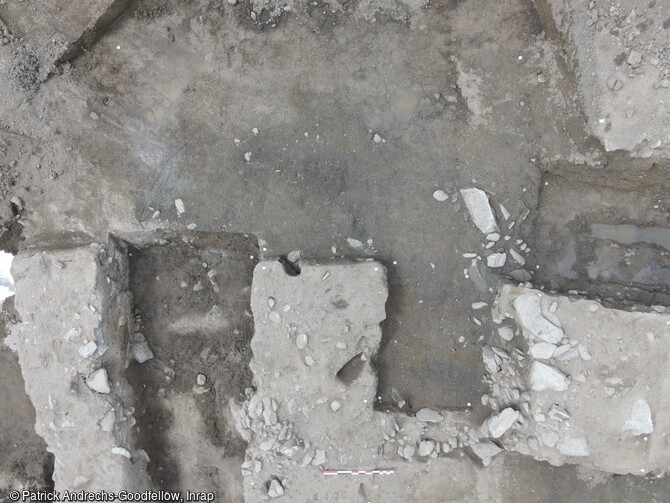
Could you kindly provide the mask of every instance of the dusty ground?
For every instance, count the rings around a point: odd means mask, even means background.
[[[584,107],[575,41],[555,24],[550,4],[522,0],[415,3],[377,1],[294,3],[278,17],[277,2],[145,1],[129,4],[118,19],[106,11],[99,35],[80,40],[83,49],[71,60],[50,45],[55,13],[36,0],[0,2],[0,19],[11,35],[0,49],[0,216],[7,230],[0,237],[0,247],[12,251],[106,240],[109,233],[135,233],[160,227],[183,231],[191,223],[198,231],[247,233],[261,240],[261,256],[283,256],[296,249],[310,259],[375,257],[388,267],[390,285],[382,343],[375,362],[379,377],[378,408],[396,408],[400,400],[409,414],[425,406],[473,411],[476,416],[486,416],[479,399],[484,390],[480,335],[492,332],[492,322],[484,315],[481,327],[473,324],[471,303],[492,300],[492,289],[518,266],[511,261],[497,274],[484,273],[485,286],[479,291],[462,272],[471,264],[462,253],[483,251],[482,239],[457,196],[458,189],[475,185],[487,191],[496,210],[501,203],[512,213],[501,233],[527,241],[532,250],[527,269],[537,271],[537,283],[563,291],[573,288],[621,301],[615,293],[639,302],[668,304],[667,254],[642,244],[632,267],[616,251],[595,248],[584,226],[597,223],[667,226],[667,164],[662,154],[633,161],[625,151],[607,152],[589,121],[593,106]],[[514,457],[490,475],[501,484],[501,501],[580,501],[588,494],[597,501],[665,501],[670,495],[666,481],[605,477],[594,490],[573,467],[554,468]],[[164,292],[149,278],[194,270],[182,262],[201,257],[185,250],[166,255],[149,248],[133,260],[136,302],[147,324],[147,338],[168,336],[161,329],[192,301],[170,297],[166,311],[150,307]],[[140,372],[153,373],[178,347],[170,347]],[[198,372],[186,366],[172,385],[175,393]],[[18,375],[15,361],[7,357],[0,368],[4,381]],[[39,438],[26,436],[25,456],[34,456]],[[223,310],[239,310],[249,302],[243,294]],[[431,194],[444,189],[450,199],[438,203]],[[232,282],[250,284],[249,269]],[[179,351],[192,356],[202,348],[188,345]],[[575,260],[561,261],[570,246],[574,246]],[[178,216],[174,203],[180,197],[186,212]],[[248,340],[248,319],[238,342]],[[21,197],[21,207],[8,201],[13,196]],[[147,408],[166,405],[148,400]],[[658,273],[637,275],[647,267]],[[32,18],[43,33],[25,21]],[[577,217],[569,210],[585,208]],[[601,210],[603,200],[614,208]]]

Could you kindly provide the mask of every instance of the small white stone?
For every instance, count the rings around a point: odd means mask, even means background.
[[[500,239],[500,234],[496,232],[497,233],[491,233],[486,236],[487,241],[496,242]]]
[[[129,451],[127,449],[119,447],[113,447],[111,450],[113,454],[119,455],[128,458],[126,459],[131,459],[131,455]]]
[[[381,143],[383,140],[381,136],[379,134],[375,133],[373,137],[373,142],[377,144]]]
[[[418,455],[422,457],[426,457],[430,455],[434,451],[435,447],[435,442],[431,440],[423,440],[419,442],[418,451]]]
[[[314,466],[319,466],[325,464],[327,460],[326,454],[324,450],[318,449],[317,449],[314,456],[313,460],[311,464]]]
[[[419,420],[425,422],[440,422],[444,419],[439,413],[429,408],[422,408],[416,413],[415,417]]]
[[[306,355],[304,359],[305,364],[309,367],[313,367],[316,363],[316,361],[311,356],[307,355]]]
[[[547,414],[553,421],[560,422],[567,421],[571,417],[566,410],[555,404],[550,407]]]
[[[90,341],[85,344],[79,347],[78,352],[82,358],[88,358],[92,356],[97,350],[97,343],[94,341]]]
[[[336,344],[336,348],[342,350],[348,349],[347,348],[347,344],[344,342],[338,341]]]
[[[269,320],[275,323],[281,323],[282,321],[282,319],[281,314],[275,311],[270,312],[268,316]]]
[[[147,342],[146,341],[131,343],[131,353],[134,360],[141,364],[155,357]]]
[[[179,216],[186,212],[185,211],[185,207],[182,199],[176,199],[174,202],[178,217]]]
[[[628,64],[633,67],[636,67],[640,65],[642,61],[642,54],[635,50],[632,50],[629,54],[627,61]]]
[[[526,262],[524,257],[518,252],[513,248],[510,248],[509,252],[513,259],[520,265],[525,265]]]
[[[501,327],[498,329],[498,333],[501,338],[506,341],[510,341],[513,339],[514,335],[514,330],[510,327],[504,326],[506,327]]]
[[[86,383],[90,389],[102,394],[106,394],[110,393],[111,389],[109,385],[106,369],[101,368],[88,375],[86,379]]]
[[[199,386],[203,386],[206,384],[207,378],[204,374],[200,373],[199,373],[196,378],[196,382]]]
[[[488,373],[493,374],[498,373],[501,369],[498,361],[499,357],[497,359],[493,350],[490,346],[486,345],[482,347],[482,356],[485,367]]]
[[[485,302],[476,302],[471,304],[471,306],[473,310],[477,310],[482,309],[488,306],[489,305]]]
[[[485,425],[487,428],[490,435],[494,438],[499,438],[517,421],[520,416],[519,412],[509,407],[507,407],[499,413],[490,417],[485,421]]]
[[[435,190],[433,193],[433,198],[439,202],[443,202],[447,200],[448,198],[448,194],[442,190]]]
[[[540,391],[548,390],[559,391],[565,391],[569,385],[569,380],[561,371],[554,367],[537,361],[534,361],[531,366],[530,373],[530,385],[533,390]]]
[[[563,339],[564,335],[562,328],[549,321],[542,313],[540,298],[535,293],[528,293],[519,296],[513,302],[517,315],[517,319],[523,327],[525,334],[553,344],[557,344]]]
[[[268,496],[272,498],[278,498],[284,495],[284,489],[281,483],[276,479],[272,479],[269,486],[268,491]]]
[[[623,431],[630,431],[635,435],[648,434],[654,431],[651,410],[649,404],[643,399],[639,399],[633,403],[629,413],[628,419],[624,422]]]
[[[244,159],[246,162],[250,162],[251,160],[251,152],[245,152],[244,155]]]
[[[299,333],[296,337],[296,346],[301,350],[306,348],[308,344],[308,337],[307,335],[303,333]]]
[[[529,351],[530,356],[536,359],[543,359],[547,360],[551,358],[556,350],[556,345],[550,343],[544,342],[540,342],[532,345]]]
[[[415,446],[407,444],[402,448],[401,449],[401,456],[406,459],[409,460],[413,457],[416,452]]]
[[[588,347],[580,343],[577,348],[580,358],[585,361],[588,361],[592,359],[592,357],[588,349]]]
[[[99,420],[98,424],[102,432],[112,432],[115,422],[115,410],[110,410]]]
[[[342,404],[336,400],[335,400],[331,402],[330,407],[333,412],[337,412],[342,406]]]
[[[507,256],[506,253],[493,253],[487,256],[487,263],[488,267],[493,268],[497,268],[505,266]]]

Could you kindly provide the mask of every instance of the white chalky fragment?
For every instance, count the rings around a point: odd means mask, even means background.
[[[82,358],[88,358],[92,356],[97,350],[97,343],[94,341],[90,341],[85,344],[79,347],[79,353]]]
[[[109,385],[106,369],[101,368],[88,375],[86,379],[86,383],[90,389],[102,394],[106,394],[110,393],[111,389]]]

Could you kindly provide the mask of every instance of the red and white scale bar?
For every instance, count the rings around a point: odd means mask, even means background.
[[[322,474],[326,476],[343,475],[386,475],[393,474],[395,470],[391,469],[366,469],[360,470],[356,469],[350,470],[343,470],[325,469]]]

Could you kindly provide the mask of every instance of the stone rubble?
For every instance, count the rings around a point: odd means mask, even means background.
[[[656,423],[670,421],[670,401],[661,390],[667,370],[662,354],[670,350],[670,342],[654,335],[668,332],[670,317],[663,312],[637,312],[606,308],[594,301],[547,294],[524,286],[514,287],[505,284],[500,290],[491,309],[492,319],[506,335],[495,339],[502,347],[482,352],[490,392],[482,397],[482,403],[492,408],[495,413],[481,426],[485,433],[499,434],[500,448],[516,451],[553,464],[574,463],[605,472],[641,474],[665,469],[670,462],[670,456],[655,428]],[[612,334],[634,324],[636,333],[653,334],[646,337],[637,337],[631,334],[612,340]],[[513,345],[509,336],[515,333],[510,323],[516,324],[523,337]],[[499,357],[492,366],[492,354]],[[516,411],[519,418],[510,421]],[[504,410],[507,421],[501,421]]]

